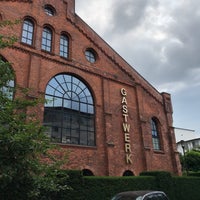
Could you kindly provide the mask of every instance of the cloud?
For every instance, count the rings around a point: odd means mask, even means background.
[[[128,0],[124,1],[118,0],[114,1],[113,0],[112,9],[112,20],[111,22],[112,30],[121,33],[123,33],[129,30],[130,29],[135,28],[140,25],[142,21],[145,17],[145,13],[146,13],[148,7],[152,5],[156,5],[157,0],[134,0],[136,1]]]
[[[181,121],[176,119],[188,120],[187,128],[194,128],[189,126],[189,122],[195,128],[200,130],[199,123],[197,120],[189,120],[188,114],[197,118],[195,112],[200,106],[199,100],[200,94],[196,91],[200,91],[200,58],[199,54],[200,50],[200,3],[196,0],[180,0],[176,1],[166,0],[108,0],[87,0],[87,4],[81,0],[75,0],[82,3],[81,11],[84,20],[105,40],[131,65],[148,81],[161,92],[168,92],[172,94],[175,111],[176,122],[180,127]],[[186,116],[183,118],[184,112]],[[92,5],[92,8],[87,5]]]
[[[200,5],[195,1],[187,1],[181,0],[177,3],[163,1],[131,0],[125,1],[113,1],[113,12],[111,20],[111,26],[110,31],[107,30],[106,38],[108,38],[114,48],[148,80],[159,88],[163,88],[159,85],[169,85],[173,83],[182,82],[186,81],[192,77],[189,77],[189,73],[192,68],[199,68],[200,58],[199,54],[200,50],[199,40],[200,30]]]

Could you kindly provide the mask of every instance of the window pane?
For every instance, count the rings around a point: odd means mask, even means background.
[[[96,57],[94,52],[91,50],[86,50],[85,52],[85,56],[88,61],[92,63],[94,63],[96,61]]]
[[[15,84],[14,80],[9,80],[7,81],[6,81],[5,85],[1,83],[0,91],[2,92],[2,95],[5,95],[3,96],[11,100],[14,98],[14,88]],[[8,67],[7,70],[8,73],[11,73],[12,69]],[[0,62],[3,64],[7,62],[5,61],[3,61],[1,57]]]
[[[30,20],[24,20],[23,25],[22,36],[21,41],[24,43],[31,45],[33,44],[33,39],[34,25],[32,21]]]
[[[42,38],[42,49],[49,52],[51,51],[52,41],[52,31],[48,28],[47,27],[43,29]]]
[[[151,124],[152,138],[153,148],[156,150],[160,150],[160,141],[159,137],[158,128],[157,121],[153,119],[151,119]]]
[[[44,10],[45,13],[50,16],[54,16],[55,14],[55,10],[52,6],[48,5],[45,5]]]
[[[89,90],[83,82],[73,76],[67,75],[62,74],[55,77],[50,80],[46,88],[46,93],[45,98],[50,101],[45,104],[44,121],[44,125],[51,128],[47,129],[53,133],[49,134],[53,137],[52,141],[70,144],[82,145],[95,146],[94,110],[93,99]],[[91,99],[90,104],[86,99]],[[58,127],[57,132],[55,131],[55,127]],[[52,113],[50,118],[48,113]],[[59,118],[57,116],[59,113]]]
[[[64,35],[61,35],[60,40],[60,56],[67,58],[68,56],[68,37]]]

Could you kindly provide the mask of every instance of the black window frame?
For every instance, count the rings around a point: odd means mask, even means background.
[[[158,151],[161,150],[161,146],[160,135],[160,130],[159,126],[158,119],[157,120],[154,116],[151,120],[151,129],[152,139],[153,149]]]
[[[32,46],[33,45],[34,33],[35,25],[33,21],[34,20],[32,20],[28,18],[24,19],[22,27],[22,29],[21,42],[28,45]]]
[[[7,82],[5,86],[1,87],[0,90],[6,98],[12,100],[14,99],[15,87],[15,80],[13,76],[13,79],[11,79]],[[7,63],[9,62],[7,61],[0,55],[0,62],[2,62],[6,64]],[[12,68],[10,65],[8,70],[13,72],[14,73]]]
[[[53,32],[51,28],[47,26],[45,26],[44,28],[43,26],[42,36],[41,49],[44,51],[48,52],[52,52],[53,38]]]
[[[69,38],[67,34],[63,33],[60,35],[60,44],[59,55],[64,58],[69,58]]]
[[[89,48],[85,50],[85,58],[86,58],[88,62],[93,63],[95,63],[97,60],[97,55],[95,51],[93,49]]]
[[[55,16],[56,15],[56,11],[54,7],[48,4],[44,6],[44,12],[49,16]]]
[[[57,143],[74,145],[85,146],[89,146],[93,147],[96,146],[95,123],[95,119],[94,102],[91,91],[88,87],[83,81],[76,77],[72,75],[68,74],[59,74],[51,79],[47,85],[45,93],[45,99],[47,99],[47,102],[44,107],[44,120],[43,124],[47,129],[47,133],[51,139],[52,142]]]

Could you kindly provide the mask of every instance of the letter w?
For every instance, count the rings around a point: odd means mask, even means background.
[[[130,131],[130,124],[124,123],[123,124],[123,128],[124,132],[125,132],[129,133]]]

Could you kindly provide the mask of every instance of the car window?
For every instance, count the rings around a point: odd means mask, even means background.
[[[143,199],[146,200],[168,200],[166,196],[163,194],[152,194],[147,196]]]
[[[150,195],[146,196],[144,200],[158,200],[158,199],[155,194]]]
[[[121,197],[116,200],[136,200],[134,198],[128,197]]]
[[[121,196],[117,196],[112,199],[113,200],[135,200],[135,198],[133,197]]]
[[[161,194],[157,194],[158,198],[158,200],[168,200],[168,199],[165,195]]]

